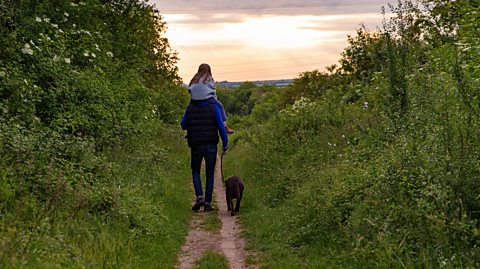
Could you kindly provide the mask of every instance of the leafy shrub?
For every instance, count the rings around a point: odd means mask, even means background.
[[[245,198],[247,211],[244,217],[248,235],[256,247],[265,251],[266,269],[282,263],[302,264],[306,268],[369,268],[414,267],[436,268],[441,267],[478,267],[479,244],[478,223],[479,194],[478,131],[479,124],[477,94],[473,89],[479,88],[478,70],[471,67],[478,64],[478,37],[474,37],[478,29],[471,27],[479,7],[463,1],[422,1],[422,8],[407,1],[391,7],[396,16],[378,33],[357,32],[357,37],[350,38],[339,69],[324,73],[316,71],[306,72],[288,89],[282,93],[284,100],[294,100],[279,113],[268,115],[269,120],[247,133],[246,148],[240,156],[247,168],[228,163],[241,171],[252,193],[251,202]],[[258,102],[252,112],[269,105]]]
[[[134,265],[132,250],[142,247],[146,252],[159,247],[146,240],[148,236],[165,239],[171,249],[165,249],[162,253],[174,253],[178,245],[164,238],[175,234],[180,239],[185,229],[167,229],[185,217],[172,209],[167,200],[172,200],[172,187],[166,182],[149,182],[166,188],[120,183],[119,178],[132,181],[125,173],[120,177],[116,177],[122,170],[112,165],[122,154],[107,159],[106,153],[115,149],[133,137],[149,137],[158,132],[171,139],[171,127],[162,123],[175,123],[180,117],[186,101],[186,93],[182,90],[175,65],[177,59],[164,36],[165,24],[157,10],[142,1],[131,0],[111,1],[88,0],[82,1],[40,1],[23,0],[19,1],[0,1],[0,46],[5,49],[0,50],[0,210],[2,217],[0,224],[0,265],[10,268],[30,266],[93,267],[118,267]],[[146,174],[155,179],[167,177],[156,170],[140,171],[130,168],[138,174]],[[159,165],[161,159],[150,160],[149,165]],[[175,167],[163,162],[160,167]],[[146,190],[152,190],[148,197],[144,197]],[[161,259],[172,263],[166,256]]]

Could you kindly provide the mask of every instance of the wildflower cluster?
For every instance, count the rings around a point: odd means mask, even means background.
[[[175,66],[176,56],[170,53],[168,42],[164,37],[164,24],[155,9],[142,1],[73,1],[69,0],[49,1],[0,1],[0,165],[0,249],[0,267],[49,268],[67,264],[71,267],[95,267],[99,261],[107,267],[130,266],[131,256],[123,262],[116,258],[110,264],[98,256],[90,260],[93,256],[86,253],[86,246],[92,246],[91,242],[77,239],[78,233],[70,233],[81,226],[89,228],[80,232],[94,239],[107,230],[114,231],[108,226],[124,227],[127,241],[136,236],[157,236],[165,223],[152,216],[161,216],[160,206],[146,208],[139,214],[137,204],[127,209],[120,189],[110,184],[109,172],[111,168],[103,150],[117,146],[136,134],[145,133],[160,120],[173,124],[186,100],[185,92],[180,88]],[[122,239],[113,243],[108,238],[105,244],[119,250],[113,255],[120,258],[126,251]],[[135,230],[121,221],[136,218]]]

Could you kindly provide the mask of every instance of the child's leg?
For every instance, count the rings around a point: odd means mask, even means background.
[[[227,133],[230,134],[234,133],[234,130],[230,129],[227,125],[226,122],[227,118],[225,110],[223,104],[217,99],[213,97],[208,100],[211,102],[217,104],[220,108],[222,115],[222,120],[224,123]]]
[[[224,107],[222,103],[218,102],[220,108],[222,113],[222,119],[224,123],[225,121],[226,123],[227,119],[226,113]]]
[[[227,121],[227,117],[226,114],[223,104],[217,99],[213,97],[212,97],[208,99],[211,103],[217,104],[219,106],[222,113],[222,121],[225,122]]]

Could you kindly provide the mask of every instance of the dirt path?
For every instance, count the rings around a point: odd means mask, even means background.
[[[247,266],[245,263],[246,254],[245,249],[245,243],[241,235],[241,228],[237,221],[236,216],[233,218],[227,210],[225,194],[223,184],[220,167],[220,155],[217,159],[215,174],[214,194],[213,197],[216,202],[217,207],[215,213],[205,213],[202,211],[198,213],[194,213],[185,244],[182,248],[178,260],[178,264],[176,268],[194,268],[195,262],[208,250],[212,250],[221,253],[228,259],[231,269],[244,269],[257,268],[251,265]],[[219,232],[206,231],[203,227],[206,214],[213,214],[217,213],[222,225]]]

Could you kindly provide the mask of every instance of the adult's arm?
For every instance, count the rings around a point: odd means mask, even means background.
[[[184,115],[182,119],[180,125],[181,123],[182,130],[186,130],[187,128],[186,118],[188,107],[187,107],[184,113]]]
[[[214,108],[217,126],[223,143],[223,149],[227,149],[228,147],[228,137],[227,133],[222,117],[222,113],[218,105],[216,104],[215,103]]]

